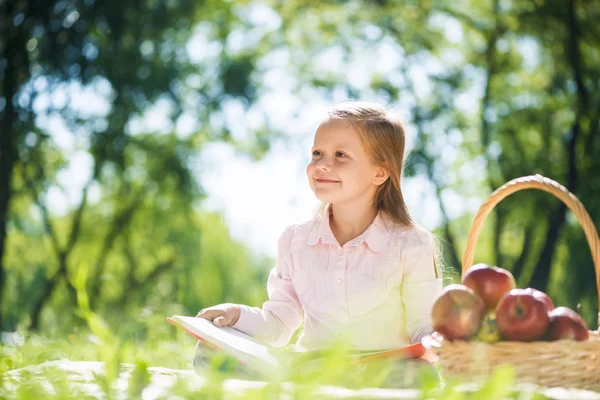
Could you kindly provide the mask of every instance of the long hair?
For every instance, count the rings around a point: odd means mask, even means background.
[[[414,227],[415,223],[410,214],[402,193],[401,179],[405,158],[405,131],[402,121],[386,111],[384,107],[375,103],[349,101],[336,105],[327,112],[327,118],[331,120],[344,120],[350,122],[356,129],[360,136],[362,143],[374,164],[384,167],[389,172],[389,177],[378,189],[375,196],[375,206],[377,210],[382,210],[398,224],[409,227]]]
[[[405,129],[401,119],[385,109],[381,104],[357,101],[348,101],[336,105],[327,112],[326,119],[331,120],[344,120],[350,122],[356,129],[360,136],[362,143],[374,164],[384,167],[389,173],[388,179],[377,189],[374,201],[376,209],[384,212],[396,223],[402,226],[424,229],[414,221],[410,214],[403,195],[401,182],[405,161]],[[442,270],[441,247],[437,237],[429,231],[434,257],[434,266],[439,277]]]

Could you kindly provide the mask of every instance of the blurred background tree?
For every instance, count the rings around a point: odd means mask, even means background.
[[[78,267],[90,268],[88,287],[93,308],[115,323],[129,316],[191,312],[213,303],[227,300],[257,304],[265,297],[264,280],[272,261],[258,256],[230,237],[218,214],[206,212],[201,205],[206,194],[194,171],[201,149],[211,142],[226,142],[257,160],[269,151],[271,143],[290,133],[271,124],[269,105],[254,108],[272,87],[270,71],[276,67],[288,76],[296,104],[309,106],[318,98],[332,103],[354,97],[394,105],[403,112],[414,141],[407,168],[407,181],[423,181],[437,201],[440,223],[437,231],[443,241],[449,281],[455,279],[473,214],[491,191],[513,178],[538,172],[563,184],[581,200],[595,222],[600,216],[600,86],[600,1],[550,0],[518,3],[497,0],[456,2],[326,1],[309,7],[306,2],[265,0],[261,2],[121,1],[117,7],[95,0],[7,1],[1,3],[0,42],[0,327],[7,331],[22,323],[32,328],[64,329],[75,322],[67,311],[76,306],[71,279]],[[583,315],[592,327],[597,323],[597,298],[590,252],[581,228],[560,202],[544,192],[527,191],[514,194],[495,208],[478,243],[475,261],[499,265],[513,271],[520,285],[547,290],[558,305],[583,306]],[[66,172],[75,159],[90,166],[62,213],[48,208],[49,199],[74,177]],[[249,127],[248,140],[241,140],[231,133],[244,119],[230,118],[223,108],[232,101],[264,114],[261,125]],[[147,122],[153,113],[162,113],[170,123],[160,126]],[[266,14],[273,25],[247,17],[257,8]]]
[[[467,1],[450,5],[443,2],[325,2],[318,8],[307,7],[300,2],[274,2],[283,20],[282,46],[289,48],[298,80],[298,92],[309,85],[334,98],[374,98],[386,103],[399,104],[416,136],[407,170],[409,176],[425,176],[433,186],[442,218],[439,234],[445,244],[444,254],[451,279],[457,279],[462,253],[473,216],[469,204],[480,205],[489,193],[513,178],[538,173],[560,182],[582,201],[594,221],[600,221],[600,164],[596,155],[600,150],[600,36],[595,22],[600,15],[600,1],[541,1],[522,3],[491,0],[485,2]],[[561,202],[543,191],[525,191],[511,196],[496,207],[478,244],[475,261],[498,265],[513,271],[520,287],[530,286],[549,292],[556,302],[574,308],[581,302],[583,314],[591,327],[597,324],[598,303],[590,250],[581,227]],[[335,52],[344,68],[324,70],[314,61]],[[459,217],[451,217],[448,208],[463,210]],[[387,64],[386,74],[376,67]]]
[[[116,316],[139,315],[140,309],[169,298],[193,309],[238,293],[243,281],[257,273],[257,263],[223,232],[219,232],[214,218],[197,210],[204,191],[191,172],[197,150],[209,141],[231,141],[226,126],[216,121],[222,100],[239,97],[246,105],[254,99],[253,64],[261,51],[245,54],[222,51],[229,32],[240,22],[227,2],[160,1],[115,3],[94,0],[66,1],[11,1],[2,3],[2,22],[0,116],[2,125],[0,161],[0,258],[1,328],[12,329],[21,321],[36,330],[45,310],[47,319],[65,326],[74,322],[65,311],[76,305],[71,275],[83,263],[90,271],[88,288],[94,309],[112,314],[116,308],[127,312]],[[81,183],[81,190],[63,214],[52,213],[48,205],[52,191],[60,190],[74,178],[65,171],[74,160],[91,168]],[[186,47],[192,33],[199,30],[214,49],[201,60],[192,62]],[[141,119],[152,108],[167,115],[171,123],[166,126],[145,128]],[[269,146],[264,139],[245,144],[245,150],[259,157]],[[193,289],[192,269],[210,281],[203,292]],[[192,116],[200,121],[182,135],[174,129]],[[249,292],[243,292],[237,297],[254,301]],[[203,226],[208,227],[211,237],[204,239]],[[229,263],[237,265],[235,270],[222,268]]]

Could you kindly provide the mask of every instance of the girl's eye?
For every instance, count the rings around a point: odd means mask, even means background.
[[[312,152],[312,156],[320,156],[321,154],[321,152],[317,150],[316,150]]]
[[[347,156],[343,153],[338,151],[338,152],[335,153],[336,157],[345,157]]]

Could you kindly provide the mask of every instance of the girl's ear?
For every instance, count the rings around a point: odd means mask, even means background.
[[[385,167],[382,166],[377,168],[375,177],[374,178],[373,183],[378,186],[383,184],[387,180],[389,176],[389,172],[388,171]]]

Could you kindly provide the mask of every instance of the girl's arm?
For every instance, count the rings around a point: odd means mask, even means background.
[[[431,323],[431,308],[436,297],[442,289],[442,279],[438,275],[436,267],[434,263],[434,257],[432,245],[427,237],[427,240],[421,240],[419,245],[407,248],[404,252],[403,258],[404,268],[402,284],[402,300],[405,307],[406,327],[406,331],[412,343],[418,343],[426,335],[432,332]]]
[[[287,345],[294,333],[301,323],[301,315],[302,307],[290,278],[291,259],[290,246],[293,235],[293,227],[289,227],[281,236],[278,242],[278,253],[276,266],[269,274],[267,285],[269,300],[264,303],[262,308],[240,305],[241,309],[240,317],[233,327],[272,345],[278,347]]]

